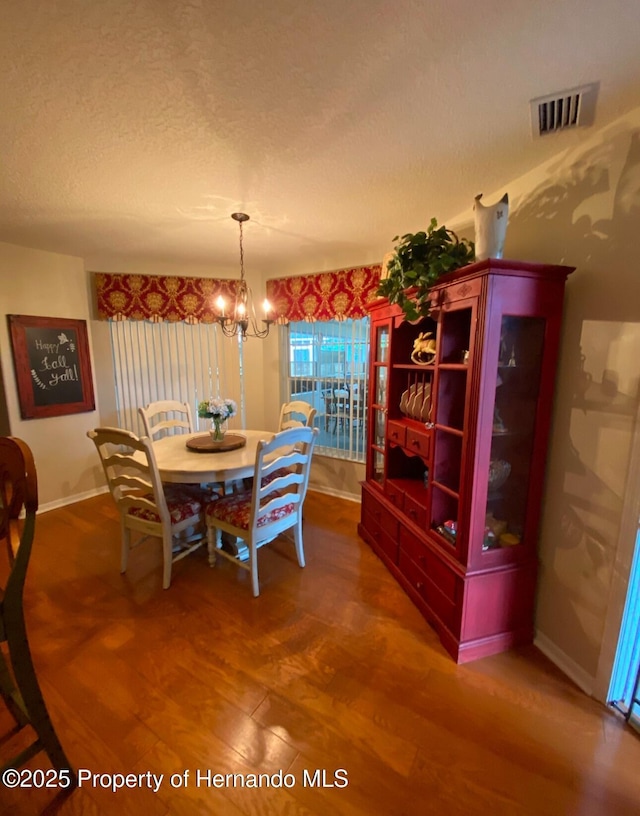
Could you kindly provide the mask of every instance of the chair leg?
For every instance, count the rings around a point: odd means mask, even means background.
[[[302,525],[302,514],[300,514],[297,522],[294,527],[294,540],[298,562],[300,567],[305,568],[305,560],[303,544]]]
[[[258,574],[257,553],[257,549],[253,541],[250,545],[250,566],[253,596],[258,597],[260,593]]]
[[[59,741],[45,704],[35,672],[28,644],[24,622],[14,621],[13,632],[7,634],[7,642],[9,654],[15,680],[24,709],[25,714],[38,739],[31,750],[27,749],[22,755],[24,761],[39,750],[44,750],[56,770],[70,770],[70,787],[75,787],[77,782],[75,773]]]
[[[162,542],[163,550],[163,589],[168,589],[171,583],[172,563],[172,559],[173,555],[172,550],[173,538],[170,531],[168,532],[164,531]]]
[[[4,701],[7,708],[15,721],[18,729],[28,725],[29,721],[20,704],[20,694],[14,683],[6,661],[1,650],[0,653],[0,695]]]
[[[128,565],[128,560],[131,538],[131,531],[126,526],[124,518],[121,518],[121,563],[120,570],[123,575],[125,573]]]
[[[214,567],[216,563],[216,548],[221,547],[221,531],[219,528],[215,528],[211,526],[207,526],[207,538],[208,560],[210,567]]]

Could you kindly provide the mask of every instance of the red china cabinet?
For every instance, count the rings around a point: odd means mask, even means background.
[[[537,567],[537,545],[566,277],[574,268],[492,259],[475,263],[440,278],[430,291],[431,315],[415,323],[406,322],[400,309],[382,298],[371,305],[371,347],[366,479],[362,487],[362,513],[359,531],[440,636],[445,648],[459,664],[532,641]],[[435,349],[413,361],[414,340],[422,333],[424,339],[435,339]]]

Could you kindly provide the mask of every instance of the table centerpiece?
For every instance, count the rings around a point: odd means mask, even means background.
[[[237,414],[237,403],[232,399],[216,397],[199,403],[198,408],[198,417],[211,419],[211,426],[210,433],[213,441],[223,441],[225,433],[225,422]]]

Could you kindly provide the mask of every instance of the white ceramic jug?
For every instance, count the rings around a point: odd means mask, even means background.
[[[474,208],[475,222],[475,256],[478,261],[490,258],[502,258],[508,219],[509,205],[507,192],[499,202],[491,206],[484,206],[480,201],[482,194],[478,194],[475,198]]]

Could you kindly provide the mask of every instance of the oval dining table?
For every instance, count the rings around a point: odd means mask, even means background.
[[[212,451],[202,452],[189,449],[186,444],[189,439],[207,436],[207,432],[192,434],[179,434],[167,436],[153,442],[153,448],[161,480],[170,483],[223,483],[250,477],[254,475],[257,445],[260,440],[272,440],[274,432],[255,430],[242,430],[229,432],[246,438],[246,444],[242,447],[227,451]]]

